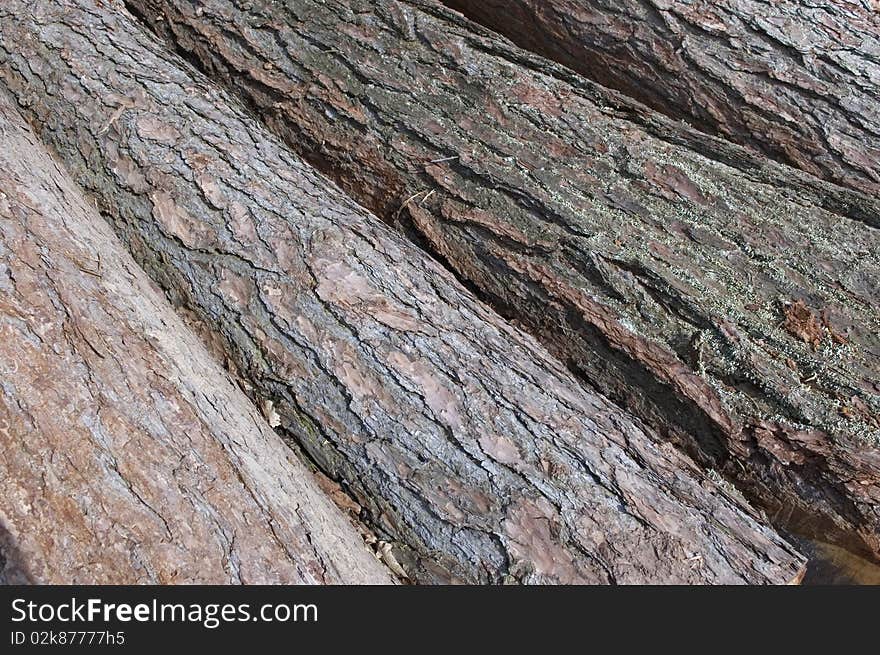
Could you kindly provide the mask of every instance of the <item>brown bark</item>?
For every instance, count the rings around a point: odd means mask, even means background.
[[[392,580],[339,510],[321,493],[312,477],[177,316],[130,256],[95,209],[47,154],[5,95],[0,94],[0,469],[0,579],[5,581],[72,584],[143,583],[388,583]]]
[[[823,0],[819,2],[748,0],[442,0],[447,5],[505,35],[522,46],[557,61],[605,85],[620,90],[673,117],[686,119],[700,128],[734,140],[815,175],[873,195],[880,195],[880,7],[860,0]]]
[[[603,397],[586,390],[530,337],[510,327],[460,286],[451,275],[308,167],[222,94],[179,63],[152,36],[141,32],[118,3],[68,0],[31,4],[17,0],[0,4],[0,69],[3,81],[84,186],[95,195],[139,259],[176,302],[190,308],[218,332],[255,396],[273,402],[280,428],[365,506],[368,521],[394,544],[393,553],[414,580],[484,582],[780,582],[798,578],[802,560],[738,500],[706,478],[673,447],[661,445],[637,422]]]
[[[742,148],[704,135],[578,79],[558,66],[524,52],[431,1],[265,2],[162,0],[130,0],[128,4],[204,69],[237,91],[274,131],[359,200],[390,221],[400,223],[503,312],[520,321],[591,384],[636,411],[654,427],[686,447],[704,465],[721,471],[764,508],[780,526],[877,557],[880,553],[880,262],[879,201],[749,154]]]

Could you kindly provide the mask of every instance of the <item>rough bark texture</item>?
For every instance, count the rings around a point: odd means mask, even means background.
[[[686,119],[702,129],[724,136],[831,181],[875,195],[880,194],[880,4],[871,0],[642,0],[443,0],[445,4],[510,37],[514,42],[557,61],[601,83],[620,90],[673,117]]]
[[[0,4],[0,68],[3,80],[81,182],[116,217],[116,224],[141,262],[178,303],[192,308],[220,333],[255,396],[273,403],[272,416],[333,479],[340,480],[368,510],[372,525],[395,542],[393,553],[414,580],[558,582],[776,582],[797,579],[803,562],[788,545],[671,446],[658,444],[643,427],[604,397],[586,390],[532,338],[514,329],[465,291],[447,271],[348,198],[163,48],[152,36],[141,32],[118,3],[69,0],[32,4],[16,0]]]
[[[743,148],[711,138],[573,77],[559,66],[527,54],[432,2],[261,2],[165,0],[130,0],[129,5],[211,74],[239,92],[276,132],[367,206],[410,231],[503,312],[521,321],[585,379],[688,448],[704,466],[724,471],[781,526],[867,554],[880,555],[880,236],[876,198],[861,197],[791,168],[751,157]]]
[[[311,475],[176,315],[169,304],[138,267],[96,210],[47,154],[5,95],[0,94],[0,454],[0,578],[6,582],[73,583],[389,583],[392,579],[341,512],[321,493]]]

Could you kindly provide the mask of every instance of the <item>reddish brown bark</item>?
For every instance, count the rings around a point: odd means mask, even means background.
[[[393,581],[338,509],[321,493],[312,477],[177,316],[125,250],[94,207],[49,156],[4,95],[0,94],[0,459],[0,581],[67,584],[202,583],[298,583],[379,584]]]
[[[880,195],[880,9],[859,0],[774,0],[443,0],[445,4],[498,31],[519,44],[638,99],[675,118],[684,118],[702,129],[716,133],[826,179],[875,196]]]

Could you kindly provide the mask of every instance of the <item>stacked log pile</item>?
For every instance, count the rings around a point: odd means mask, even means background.
[[[5,96],[0,95],[0,370],[3,392],[0,402],[0,484],[3,562],[0,577],[4,582],[95,583],[292,583],[381,584],[393,579],[368,550],[359,535],[239,389],[212,358],[130,256],[89,201],[44,149]]]
[[[443,0],[445,4],[502,33],[518,43],[666,113],[838,184],[876,196],[880,193],[880,5],[858,0],[828,0],[818,3],[789,0],[773,1],[771,11],[763,0]]]
[[[531,41],[533,55],[432,0],[383,1],[8,0],[0,5],[0,263],[3,388],[0,577],[35,581],[374,583],[787,583],[801,580],[805,562],[787,535],[819,540],[880,560],[880,208],[866,163],[856,184],[841,184],[841,170],[779,164],[771,142],[758,153],[685,125],[540,56],[563,58]],[[592,42],[589,31],[558,33],[549,9],[538,33],[568,51]],[[805,137],[788,135],[818,162],[869,162],[872,155],[818,158]],[[492,22],[495,11],[449,2],[503,32],[516,23]],[[318,488],[310,468],[348,513],[355,527]]]
[[[651,130],[619,113],[617,96],[599,87],[568,83],[546,61],[525,65],[520,52],[494,35],[479,33],[434,2],[239,3],[234,1],[130,0],[129,5],[213,76],[237,91],[284,140],[387,221],[401,223],[503,314],[521,322],[592,385],[635,412],[688,451],[704,466],[723,471],[781,526],[875,556],[880,555],[880,417],[880,245],[878,197],[863,196],[837,211],[828,200],[826,183],[767,161],[757,170],[745,151],[723,163],[683,146],[701,138],[684,126],[653,116]]]

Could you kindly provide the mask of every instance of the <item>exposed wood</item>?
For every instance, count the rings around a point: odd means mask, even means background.
[[[726,137],[829,180],[874,195],[880,195],[880,5],[862,0],[774,0],[474,0],[443,0],[445,4],[502,33],[520,45],[555,60],[606,85],[622,91],[675,118],[683,118],[703,129]]]
[[[114,221],[138,259],[178,304],[189,308],[218,332],[255,397],[322,470],[353,494],[379,536],[394,543],[390,553],[415,581],[520,582],[780,582],[800,579],[803,560],[723,487],[712,483],[686,458],[602,396],[586,390],[532,338],[511,327],[459,285],[452,275],[343,194],[202,78],[185,67],[114,2],[59,0],[37,4],[14,0],[0,4],[0,76],[41,132]]]
[[[361,202],[411,233],[503,312],[520,321],[592,385],[623,403],[696,456],[701,465],[719,470],[765,510],[779,526],[876,557],[880,554],[880,245],[878,199],[845,190],[669,120],[517,48],[431,1],[273,2],[130,0],[128,4],[204,69],[237,91],[273,130]]]
[[[186,329],[165,298],[140,270],[100,215],[50,157],[4,94],[0,96],[0,460],[0,580],[9,583],[103,584],[176,583],[300,583],[379,584],[393,581],[346,518],[321,492],[311,474],[295,457],[194,335]]]

